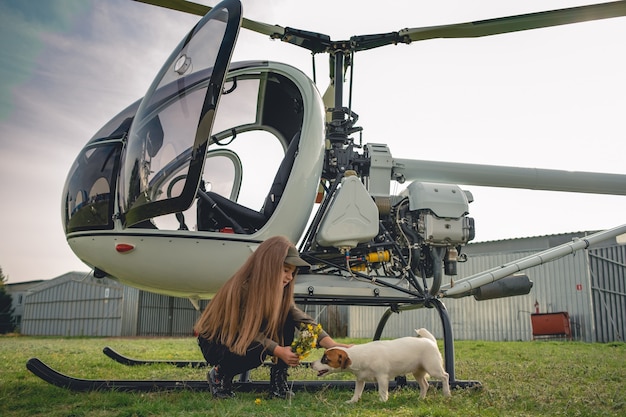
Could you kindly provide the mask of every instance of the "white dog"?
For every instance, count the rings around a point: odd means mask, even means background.
[[[429,386],[425,376],[429,375],[442,380],[443,394],[450,397],[449,375],[445,372],[441,355],[434,337],[430,332],[422,328],[416,331],[418,337],[406,337],[393,340],[375,341],[347,348],[337,347],[327,349],[321,359],[313,362],[310,366],[318,372],[318,376],[336,372],[352,372],[356,377],[355,393],[348,403],[357,402],[361,397],[366,381],[376,380],[378,386],[380,400],[384,402],[388,400],[388,387],[390,379],[412,373],[420,388],[420,399],[425,397]]]

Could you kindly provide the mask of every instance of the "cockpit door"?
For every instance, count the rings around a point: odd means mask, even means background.
[[[191,205],[197,191],[216,109],[241,22],[241,5],[239,0],[225,0],[216,6],[194,27],[173,52],[156,77],[142,101],[130,129],[123,157],[119,188],[121,218],[126,227],[157,216],[183,211]]]

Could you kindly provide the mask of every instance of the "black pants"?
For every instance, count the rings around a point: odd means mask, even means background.
[[[198,336],[198,343],[205,360],[211,365],[216,366],[220,365],[220,371],[224,376],[232,377],[258,367],[263,363],[269,353],[263,347],[260,343],[254,343],[249,346],[245,355],[239,355],[232,352],[224,345],[208,340],[201,336]],[[285,346],[289,346],[293,341],[295,333],[295,323],[290,315],[287,319],[283,331],[283,338]],[[277,366],[286,368],[288,365],[281,360],[278,360]]]

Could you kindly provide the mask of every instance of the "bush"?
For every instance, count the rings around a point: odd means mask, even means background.
[[[4,275],[0,266],[0,334],[5,334],[13,331],[15,326],[13,319],[12,296],[6,292],[5,283],[7,279]]]

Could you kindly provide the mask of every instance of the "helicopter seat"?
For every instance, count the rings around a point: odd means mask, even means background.
[[[198,204],[197,220],[198,230],[219,230],[224,231],[232,229],[235,233],[250,234],[262,228],[272,215],[282,196],[287,181],[292,169],[300,137],[299,131],[292,139],[274,179],[260,212],[241,205],[217,193],[198,190],[199,197]]]
[[[267,219],[263,214],[257,211],[241,205],[221,195],[214,192],[199,191],[200,198],[198,202],[198,230],[228,230],[232,229],[235,233],[249,234],[259,229],[266,223]]]
[[[263,205],[261,211],[268,220],[271,217],[281,198],[292,170],[300,139],[300,132],[298,131],[294,136],[288,146],[285,155],[275,176],[271,187]]]

